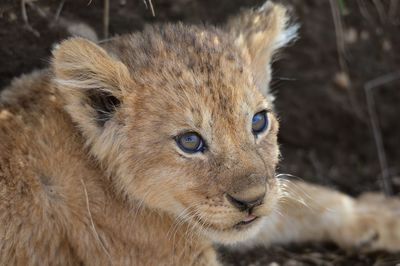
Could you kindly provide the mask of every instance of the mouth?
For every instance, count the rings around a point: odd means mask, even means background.
[[[259,217],[254,215],[248,215],[248,216],[243,219],[243,220],[238,223],[234,225],[234,228],[240,230],[248,227],[257,220],[259,219]]]
[[[231,229],[240,230],[242,230],[248,228],[252,225],[257,221],[259,220],[260,216],[252,215],[254,214],[249,214],[241,221],[232,226]],[[195,215],[195,219],[199,224],[204,225],[205,223],[203,220],[196,216]],[[220,228],[213,228],[216,230],[220,230]],[[210,229],[211,228],[214,227],[209,225]],[[227,230],[228,228],[224,229]]]
[[[249,239],[255,236],[260,230],[262,225],[263,215],[248,214],[242,218],[235,224],[232,223],[228,224],[219,225],[210,223],[206,223],[197,217],[195,215],[194,222],[200,227],[198,228],[203,228],[202,233],[216,243],[227,244],[237,243],[239,241],[244,241],[245,239]]]

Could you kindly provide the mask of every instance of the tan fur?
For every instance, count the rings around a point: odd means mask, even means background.
[[[275,51],[295,37],[290,29],[285,9],[280,5],[268,3],[256,11],[246,11],[228,23],[224,30],[208,27],[169,25],[150,27],[143,32],[119,37],[101,46],[79,38],[64,41],[54,50],[51,68],[18,78],[0,96],[0,265],[218,265],[213,243],[233,244],[247,240],[248,245],[278,242],[328,239],[348,247],[359,245],[361,241],[374,244],[373,248],[400,250],[400,225],[389,208],[371,207],[339,193],[301,183],[287,183],[276,178],[275,170],[279,156],[277,140],[278,122],[273,112],[269,111],[270,125],[267,131],[256,137],[251,133],[251,121],[254,114],[265,109],[271,110],[272,106],[267,84],[270,78],[269,63]],[[184,131],[196,131],[206,140],[207,148],[204,153],[187,154],[177,147],[174,138]],[[250,214],[234,207],[227,198],[227,194],[249,200],[266,192],[263,203],[252,210],[252,215],[260,217],[248,226],[237,225]],[[368,238],[371,232],[379,234],[379,238]],[[364,208],[367,212],[361,214],[356,211]],[[383,221],[376,219],[384,213]]]

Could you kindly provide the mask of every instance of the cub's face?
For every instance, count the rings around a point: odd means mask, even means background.
[[[171,214],[178,223],[184,221],[216,241],[232,243],[255,234],[263,219],[273,211],[280,194],[275,179],[275,170],[279,155],[277,140],[278,124],[267,90],[269,78],[269,60],[278,44],[274,41],[287,31],[285,11],[281,6],[269,4],[256,11],[249,11],[231,22],[224,31],[211,28],[186,27],[180,25],[151,28],[140,34],[121,37],[105,45],[105,49],[81,39],[74,39],[64,42],[54,53],[55,80],[65,98],[66,109],[81,129],[93,154],[100,160],[113,180],[117,189],[139,204]]]
[[[198,42],[199,48],[195,48],[198,59],[187,47],[194,47],[189,44],[166,47],[167,53],[157,56],[157,62],[151,62],[150,66],[163,65],[155,71],[157,75],[141,76],[140,82],[141,92],[127,97],[123,105],[121,114],[125,125],[124,134],[125,138],[124,149],[129,162],[123,178],[125,190],[139,201],[142,200],[149,207],[168,211],[174,215],[197,225],[201,230],[218,239],[229,241],[256,228],[261,222],[263,216],[268,215],[274,207],[278,194],[274,176],[279,154],[277,140],[278,122],[268,99],[260,93],[253,80],[249,63],[241,54],[239,50],[232,48],[222,41],[223,36],[213,33],[207,33],[203,40]],[[201,35],[201,30],[190,29],[190,34]]]

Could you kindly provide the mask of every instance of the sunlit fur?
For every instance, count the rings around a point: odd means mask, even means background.
[[[212,242],[234,244],[251,238],[258,244],[266,244],[280,239],[295,240],[328,238],[349,247],[358,239],[364,239],[364,230],[350,230],[366,224],[384,235],[387,223],[376,225],[375,220],[350,216],[357,206],[354,200],[342,194],[303,184],[289,183],[276,178],[275,170],[279,159],[277,136],[279,125],[268,89],[270,61],[277,50],[295,37],[295,31],[283,6],[269,2],[258,9],[244,11],[220,29],[208,26],[163,25],[147,27],[143,32],[117,37],[100,45],[76,37],[60,43],[54,50],[50,68],[15,80],[0,96],[0,265],[218,265]],[[206,145],[206,151],[192,154],[185,153],[175,143],[176,136],[192,130],[202,136]],[[249,211],[240,210],[227,200],[227,194],[249,200],[265,194],[263,200],[250,214],[259,218],[246,226],[239,226],[249,215]],[[269,128],[256,137],[251,130],[252,116],[262,110],[268,110]],[[378,248],[399,247],[396,236],[383,238]],[[344,233],[326,234],[326,227],[332,223]],[[318,200],[325,199],[323,207],[308,198],[295,195],[313,195]],[[325,211],[331,207],[341,214],[338,219]],[[311,206],[324,216],[309,210],[303,206]],[[394,223],[390,229],[396,231],[400,224]],[[278,219],[286,210],[289,217]],[[386,210],[387,221],[394,221]],[[316,225],[309,229],[310,220]],[[292,221],[298,221],[295,227],[291,226]],[[304,194],[294,193],[305,190]]]

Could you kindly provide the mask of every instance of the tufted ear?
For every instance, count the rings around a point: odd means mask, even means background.
[[[246,53],[250,57],[252,70],[256,84],[264,95],[268,95],[269,84],[271,77],[271,72],[270,67],[271,61],[275,53],[281,48],[297,37],[298,24],[290,24],[290,19],[286,8],[282,5],[267,1],[264,5],[257,9],[245,10],[235,17],[228,21],[226,25],[226,29],[233,37],[236,45]]]
[[[72,118],[81,128],[87,136],[94,137],[99,134],[107,121],[111,119],[126,94],[128,88],[132,86],[132,81],[127,67],[120,61],[111,57],[104,49],[93,43],[87,40],[79,38],[73,38],[63,42],[54,49],[52,65],[55,77],[54,80],[60,92],[65,100],[65,108]]]

